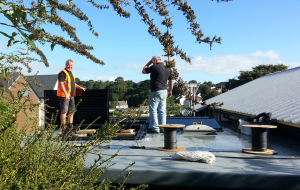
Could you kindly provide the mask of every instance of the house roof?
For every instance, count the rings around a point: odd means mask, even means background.
[[[8,88],[19,78],[19,74],[15,73],[12,73],[8,84],[8,81],[4,80],[2,80],[2,81],[7,88]]]
[[[149,106],[141,106],[140,109],[143,110],[149,110]]]
[[[51,75],[45,75],[27,76],[27,77],[31,79],[34,77],[34,80],[41,84],[42,86],[43,87],[38,86],[32,82],[30,82],[30,85],[31,87],[39,98],[42,99],[44,98],[44,90],[53,90],[58,80],[58,76],[57,74],[53,74]]]
[[[120,106],[124,106],[128,104],[124,101],[118,101],[117,104],[118,102]]]
[[[222,108],[230,111],[237,112],[245,114],[257,115],[263,112],[272,112],[272,118],[280,121],[289,122],[296,124],[300,124],[300,89],[299,85],[300,81],[300,66],[295,68],[266,75],[257,79],[240,86],[227,92],[207,100],[206,102],[209,104],[215,102],[224,102]],[[195,105],[195,109],[200,110],[204,107],[198,104],[199,105]]]

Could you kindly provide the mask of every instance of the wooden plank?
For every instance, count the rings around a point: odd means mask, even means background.
[[[251,125],[242,125],[243,127],[256,128],[277,128],[277,126],[271,125],[258,125],[255,124]]]
[[[133,133],[134,129],[129,129],[127,130],[123,130],[119,132],[121,133]]]
[[[181,128],[185,127],[185,125],[179,124],[167,124],[163,125],[156,125],[157,127],[168,128]]]
[[[96,133],[96,129],[86,129],[84,130],[76,131],[76,134],[91,134]]]
[[[130,133],[117,133],[117,136],[135,136],[136,133],[134,132]]]

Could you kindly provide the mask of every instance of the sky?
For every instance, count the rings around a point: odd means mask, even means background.
[[[172,16],[173,26],[171,30],[175,43],[192,57],[192,64],[187,63],[178,56],[174,57],[179,74],[185,81],[195,80],[199,82],[210,81],[214,83],[224,82],[239,75],[239,71],[251,70],[251,68],[261,64],[284,64],[292,68],[300,66],[300,0],[234,0],[230,2],[220,2],[208,0],[190,0],[189,3],[197,16],[197,20],[205,36],[217,36],[222,38],[222,44],[213,44],[211,51],[209,45],[196,43],[196,38],[192,35],[185,17],[181,12],[169,5],[170,15]],[[149,79],[149,75],[142,74],[142,67],[155,55],[164,55],[163,47],[156,38],[151,37],[147,32],[148,28],[143,22],[135,9],[133,0],[131,2],[132,6],[127,6],[126,10],[132,14],[130,19],[123,18],[117,15],[111,5],[109,10],[99,10],[82,0],[73,0],[89,17],[95,29],[99,34],[98,38],[91,34],[86,23],[78,20],[70,14],[59,12],[60,16],[71,25],[76,27],[77,35],[81,41],[87,45],[91,45],[95,48],[90,53],[105,62],[104,66],[94,63],[85,57],[56,45],[52,52],[49,43],[44,46],[37,44],[47,57],[50,64],[47,68],[41,63],[31,63],[33,70],[30,74],[23,70],[24,74],[32,75],[39,71],[38,75],[56,74],[64,68],[66,60],[70,59],[74,60],[74,74],[81,80],[92,80],[113,81],[120,76],[127,80],[138,82]],[[68,35],[55,25],[48,24],[43,26],[45,30],[68,39]],[[7,38],[0,34],[0,52],[8,53],[21,46],[14,45],[7,50]],[[150,16],[154,18],[154,22],[164,33],[167,29],[159,23],[164,19],[148,9]],[[0,25],[0,30],[9,33],[13,32],[12,28]],[[5,17],[0,14],[0,22],[8,23]],[[107,4],[107,1],[94,1],[100,4]]]

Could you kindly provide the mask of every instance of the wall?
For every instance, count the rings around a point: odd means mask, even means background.
[[[29,118],[30,118],[34,119],[30,121],[27,121],[28,126],[26,130],[27,130],[27,134],[28,134],[32,133],[31,129],[34,123],[34,120],[38,119],[39,114],[39,110],[37,106],[33,111],[26,110],[25,112]],[[23,78],[21,77],[19,77],[9,89],[16,98],[17,95],[19,90],[20,92],[24,86],[25,82]],[[25,114],[23,112],[19,112],[17,116],[18,127],[18,131],[23,127],[27,119]],[[31,101],[27,102],[26,105],[38,104],[39,102],[38,98],[37,97],[34,93],[31,88],[28,88],[29,97]],[[23,97],[22,100],[26,100],[24,99],[28,97]]]

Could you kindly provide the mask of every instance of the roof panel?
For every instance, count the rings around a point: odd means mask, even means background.
[[[299,85],[300,77],[300,66],[295,68],[266,75],[229,91],[218,96],[212,98],[206,101],[209,104],[215,102],[224,102],[223,109],[244,113],[256,115],[263,112],[272,112],[272,119],[277,119],[283,121],[294,122],[292,123],[300,124],[300,89]],[[195,107],[197,110],[203,106],[197,104]]]

